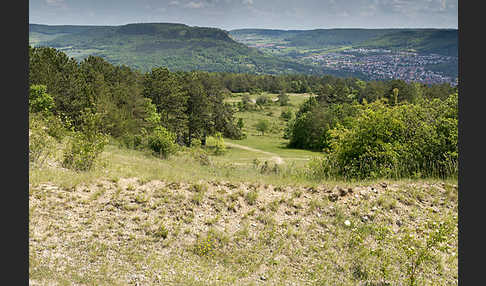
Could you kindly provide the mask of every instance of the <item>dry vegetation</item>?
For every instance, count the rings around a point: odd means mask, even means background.
[[[330,185],[301,186],[270,185],[258,183],[237,183],[225,181],[202,181],[190,183],[132,178],[107,180],[99,179],[89,184],[80,183],[69,188],[51,183],[32,184],[30,188],[29,239],[29,273],[30,285],[334,285],[409,285],[411,264],[425,248],[430,255],[415,271],[418,285],[457,285],[457,185],[437,182],[384,182],[371,185],[348,185],[344,188]],[[432,248],[420,247],[420,243],[426,243],[428,235],[438,229],[441,223],[452,226],[446,240]],[[417,243],[403,241],[414,234]]]

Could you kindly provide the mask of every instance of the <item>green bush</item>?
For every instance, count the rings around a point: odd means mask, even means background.
[[[96,159],[103,150],[108,141],[106,136],[102,134],[99,134],[94,137],[87,135],[81,132],[75,132],[72,137],[70,147],[64,152],[63,167],[65,167],[77,171],[86,171],[91,170],[93,166]]]
[[[214,135],[215,141],[215,147],[214,154],[217,155],[223,155],[225,152],[226,154],[226,147],[224,143],[224,140],[221,133],[219,132],[218,132]]]
[[[292,119],[293,115],[293,113],[291,109],[287,108],[286,110],[282,111],[281,115],[279,116],[286,121],[288,121]]]
[[[50,113],[54,109],[55,105],[53,97],[47,93],[47,87],[44,85],[30,85],[29,102],[29,111],[35,113],[39,112],[44,113]]]
[[[46,131],[48,134],[59,142],[61,142],[63,138],[67,135],[68,131],[68,130],[63,122],[59,116],[51,115],[49,115],[46,119],[47,123],[47,127]]]
[[[56,148],[56,143],[54,138],[47,132],[48,128],[45,119],[41,115],[35,114],[29,114],[29,164],[30,162],[34,168],[42,167],[45,162],[53,153]]]
[[[279,101],[280,106],[285,106],[289,105],[290,98],[289,97],[284,91],[281,91],[279,94],[278,99],[278,103]]]
[[[91,170],[94,165],[96,159],[104,149],[104,147],[108,142],[108,137],[100,132],[100,122],[101,118],[99,114],[92,113],[87,109],[81,116],[83,122],[78,131],[73,132],[69,146],[65,151],[62,166],[77,171],[86,171]]]
[[[457,175],[457,161],[458,157],[457,136],[457,94],[453,94],[447,101],[436,100],[424,100],[416,104],[403,104],[391,106],[379,101],[363,105],[358,115],[353,118],[346,128],[340,124],[328,132],[330,139],[330,146],[328,154],[336,167],[337,175],[351,178],[404,177],[415,177],[419,175],[425,177],[447,177]]]
[[[158,155],[163,158],[168,158],[172,154],[176,153],[176,145],[175,140],[176,138],[175,134],[169,131],[161,126],[157,126],[154,130],[148,137],[148,145],[151,150]]]
[[[255,125],[254,127],[258,130],[257,131],[261,132],[262,135],[264,135],[266,131],[268,131],[270,127],[270,122],[268,120],[264,119],[260,119]]]

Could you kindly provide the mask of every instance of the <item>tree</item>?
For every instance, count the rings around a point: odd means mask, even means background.
[[[161,116],[161,124],[170,131],[175,133],[180,140],[187,131],[188,118],[187,111],[187,105],[189,96],[186,89],[186,91],[182,89],[182,81],[179,75],[171,72],[165,68],[154,68],[151,72],[146,75],[143,84],[143,93],[144,97],[150,98],[152,103],[156,105],[157,109]]]
[[[261,132],[261,133],[263,136],[265,132],[268,131],[269,127],[270,127],[270,123],[265,119],[260,119],[255,125],[255,129],[256,127],[257,131]]]
[[[289,96],[283,91],[281,91],[278,96],[278,99],[280,106],[285,106],[289,105]]]

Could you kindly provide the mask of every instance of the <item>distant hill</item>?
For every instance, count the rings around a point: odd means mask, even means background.
[[[369,39],[359,44],[358,47],[373,48],[396,49],[412,49],[422,53],[430,53],[458,57],[458,30],[432,29],[421,29],[419,30],[396,30],[391,33],[387,33],[379,37]]]
[[[248,43],[256,43],[264,41],[285,43],[288,47],[299,47],[303,49],[310,49],[335,48],[344,46],[389,49],[414,49],[419,52],[430,53],[435,53],[450,56],[457,56],[458,38],[458,33],[457,29],[326,29],[304,30],[281,30],[259,29],[238,29],[230,31],[230,34],[235,40]]]
[[[295,62],[343,71],[361,72],[365,74],[364,78],[369,80],[393,78],[431,83],[449,82],[453,85],[458,75],[458,29],[331,29],[297,30],[249,29],[239,29],[228,32],[234,40],[249,46],[257,48],[265,54],[274,56]],[[390,58],[392,54],[396,58]]]
[[[29,24],[29,44],[33,46],[47,46],[56,48],[79,60],[91,55],[99,56],[116,65],[126,65],[144,72],[158,66],[167,67],[171,70],[201,70],[223,72],[266,74],[298,73],[322,75],[329,74],[336,76],[369,79],[370,75],[359,70],[325,66],[311,59],[330,53],[336,53],[355,48],[377,48],[395,50],[411,50],[426,54],[435,53],[440,55],[457,57],[457,30],[433,29],[330,29],[296,30],[246,29],[227,31],[215,28],[189,26],[184,24],[166,23],[143,23],[118,26],[79,26],[71,25],[57,26]],[[457,60],[428,65],[427,68],[453,77],[457,76]]]
[[[114,64],[123,64],[143,71],[147,71],[156,66],[165,66],[172,70],[200,70],[226,72],[279,74],[284,73],[310,73],[320,74],[327,73],[344,76],[359,75],[326,70],[264,54],[260,51],[235,41],[229,36],[227,31],[215,28],[193,27],[182,24],[162,23],[146,23],[142,24],[131,24],[120,26],[53,26],[33,24],[29,24],[29,44],[36,46],[47,46],[56,48],[77,59],[81,59],[89,55],[101,56]]]

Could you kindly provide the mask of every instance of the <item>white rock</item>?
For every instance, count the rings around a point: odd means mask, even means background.
[[[343,223],[347,226],[350,226],[351,224],[349,220],[347,220]]]

